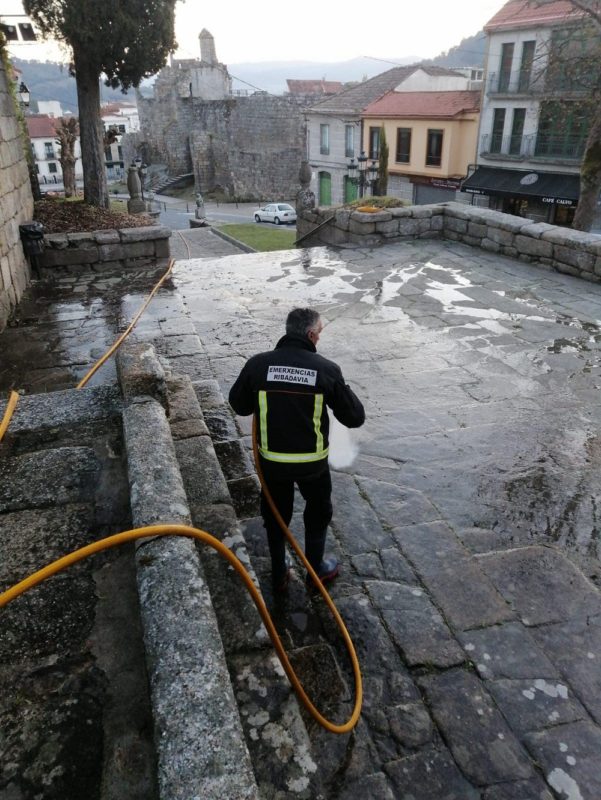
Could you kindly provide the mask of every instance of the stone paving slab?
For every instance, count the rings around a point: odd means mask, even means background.
[[[542,678],[555,679],[559,677],[558,670],[537,644],[531,633],[518,621],[489,627],[458,634],[467,655],[476,667],[481,677],[485,679],[538,679]]]
[[[496,680],[487,682],[486,687],[514,732],[518,734],[522,740],[525,733],[538,731],[588,718],[587,712],[567,685],[560,680],[551,681],[539,678],[531,680]]]
[[[531,734],[526,737],[526,743],[533,755],[542,766],[547,781],[559,797],[564,796],[586,800],[596,800],[601,794],[601,773],[599,769],[599,754],[601,750],[601,732],[598,727],[589,722],[576,722],[538,733]]]
[[[434,750],[428,748],[402,759],[386,763],[385,770],[392,780],[396,797],[436,798],[436,800],[480,800],[480,792],[468,783],[459,770],[450,753],[445,749]]]
[[[535,638],[554,662],[579,699],[597,723],[601,725],[601,617],[595,616],[554,625],[542,626],[534,631]]]
[[[520,617],[525,625],[533,626],[568,620],[578,616],[601,613],[601,594],[565,556],[555,549],[544,547],[527,547],[502,553],[483,555],[478,558],[479,564]]]
[[[464,654],[438,611],[421,588],[386,582],[366,582],[366,588],[375,605],[380,611],[393,640],[399,648],[406,663],[410,666],[426,665],[444,668],[460,664],[465,660]]]
[[[394,529],[394,535],[402,551],[412,564],[450,623],[457,629],[462,630],[500,623],[512,618],[513,614],[476,563],[465,550],[451,530],[443,523],[432,523]]]
[[[478,785],[486,785],[512,780],[521,780],[535,777],[534,769],[528,757],[485,689],[473,674],[463,669],[452,669],[440,675],[424,677],[418,682],[425,691],[434,716],[457,762],[466,776]]]

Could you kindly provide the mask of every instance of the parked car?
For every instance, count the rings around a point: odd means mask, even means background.
[[[272,222],[277,225],[282,224],[292,224],[296,223],[297,217],[295,209],[290,204],[284,203],[271,203],[259,208],[254,215],[255,222]]]

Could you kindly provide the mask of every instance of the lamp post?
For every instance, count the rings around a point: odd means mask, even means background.
[[[368,158],[362,150],[357,159],[357,163],[353,157],[347,165],[348,176],[351,182],[358,187],[360,199],[365,196],[368,188],[373,192],[373,187],[378,175],[378,160],[372,159],[368,167]]]

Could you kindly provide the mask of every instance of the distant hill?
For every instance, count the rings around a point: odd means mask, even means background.
[[[246,62],[227,65],[233,79],[233,90],[261,90],[280,95],[287,91],[286,79],[322,79],[349,82],[366,80],[397,65],[420,63],[452,67],[475,67],[483,65],[487,37],[481,32],[474,36],[466,38],[458,45],[430,60],[423,60],[416,56],[386,59],[361,57],[341,62],[297,61]],[[42,62],[13,59],[13,63],[22,73],[22,78],[29,88],[32,101],[45,100],[58,100],[65,110],[77,112],[77,100],[75,79],[69,75],[67,67],[53,62]],[[103,102],[125,100],[134,100],[134,94],[111,89],[101,84],[101,97]],[[151,93],[152,79],[142,82],[142,93]]]
[[[319,79],[346,82],[366,80],[396,65],[415,63],[421,59],[413,56],[387,60],[363,57],[341,62],[295,61],[278,61],[255,63],[247,62],[228,65],[228,70],[234,79],[233,86],[234,90],[246,89],[250,91],[254,88],[276,94],[280,94],[287,91],[286,79]]]
[[[65,111],[77,112],[77,98],[75,78],[69,75],[67,66],[52,62],[26,61],[13,57],[12,62],[17,69],[21,70],[23,80],[29,89],[32,103],[42,100],[58,100]],[[125,94],[120,91],[101,85],[101,102],[133,100],[133,93]]]
[[[486,34],[481,31],[473,36],[463,39],[460,44],[441,54],[434,59],[422,62],[422,63],[450,67],[448,68],[471,67],[483,67],[486,50],[487,38]]]

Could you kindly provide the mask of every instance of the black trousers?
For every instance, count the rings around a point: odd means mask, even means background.
[[[321,563],[324,553],[327,527],[332,518],[332,508],[331,497],[332,485],[329,467],[315,476],[298,478],[285,478],[273,475],[273,471],[269,469],[264,470],[264,480],[274,502],[285,523],[289,525],[292,517],[294,500],[294,488],[296,483],[305,502],[305,507],[303,515],[305,531],[305,554],[312,567],[317,570]],[[275,582],[283,578],[286,572],[285,551],[285,537],[261,491],[261,511],[267,535],[272,564],[272,575]]]

